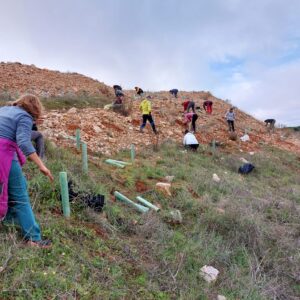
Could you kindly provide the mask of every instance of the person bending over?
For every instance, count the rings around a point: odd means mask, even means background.
[[[275,119],[267,119],[264,121],[266,126],[267,127],[272,130],[274,129],[276,121]]]
[[[145,92],[139,87],[135,87],[136,92],[138,96],[143,96],[141,95]]]
[[[176,98],[178,97],[178,89],[172,89],[168,92]]]
[[[190,100],[187,100],[182,103],[184,109],[185,110],[183,111],[188,113],[190,110],[191,108],[194,114],[195,112],[195,105],[194,101]]]
[[[198,115],[196,113],[192,112],[188,113],[184,113],[184,123],[186,126],[186,128],[188,128],[190,123],[191,123],[191,129],[195,134],[196,130],[196,122],[198,118]]]
[[[43,174],[53,181],[53,177],[50,170],[44,164],[37,154],[31,142],[31,136],[33,120],[37,120],[41,117],[42,111],[42,105],[39,99],[33,95],[26,95],[11,104],[13,106],[5,106],[0,108],[0,182],[1,188],[0,193],[0,218],[5,217],[5,222],[12,223],[16,222],[20,225],[24,239],[27,245],[46,248],[51,246],[51,241],[47,240],[42,240],[40,227],[36,221],[30,202],[27,187],[26,179],[22,172],[21,166],[26,162],[25,156],[32,160]]]
[[[213,113],[212,112],[212,110],[213,102],[209,100],[207,100],[203,103],[203,107],[205,111],[209,114]]]

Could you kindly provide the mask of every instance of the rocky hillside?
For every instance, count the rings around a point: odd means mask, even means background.
[[[111,96],[113,90],[103,83],[80,74],[76,73],[63,73],[58,71],[54,71],[46,69],[38,68],[33,65],[27,65],[19,63],[8,63],[0,62],[0,95],[15,97],[24,93],[33,93],[45,98],[53,97],[76,96]]]
[[[299,140],[296,135],[292,135],[285,131],[277,131],[273,134],[268,133],[263,123],[237,109],[237,118],[236,125],[238,137],[237,142],[229,139],[226,122],[223,116],[231,105],[223,100],[215,98],[210,92],[180,92],[180,97],[176,100],[167,92],[147,93],[152,95],[153,109],[153,116],[159,132],[159,136],[154,136],[148,124],[144,134],[139,133],[139,127],[141,120],[139,109],[140,99],[136,99],[134,91],[126,91],[126,105],[130,112],[128,116],[98,108],[114,98],[113,89],[98,81],[77,73],[65,73],[38,68],[32,65],[26,65],[19,63],[2,63],[0,65],[0,100],[10,99],[27,92],[33,93],[47,99],[44,103],[49,108],[58,108],[47,112],[42,128],[47,136],[57,144],[69,147],[72,140],[67,138],[73,136],[76,128],[81,129],[82,139],[88,143],[88,148],[90,152],[110,155],[135,144],[138,149],[151,145],[157,146],[167,140],[182,141],[184,128],[182,120],[182,103],[184,99],[191,99],[202,108],[203,100],[210,99],[214,102],[213,115],[208,115],[203,111],[198,111],[199,118],[197,122],[197,137],[200,143],[207,145],[215,139],[224,151],[230,152],[234,150],[247,151],[257,151],[264,144],[274,145],[280,148],[299,153]],[[68,112],[63,110],[65,98],[68,98],[68,105],[72,105],[86,109],[71,108]],[[250,135],[250,142],[241,142],[239,138],[246,132]],[[87,100],[95,96],[97,106]]]
[[[183,99],[193,99],[197,106],[202,107],[204,99],[211,98],[214,103],[212,115],[207,115],[203,110],[198,112],[197,131],[196,136],[201,144],[207,145],[215,139],[223,151],[230,152],[238,150],[247,152],[257,151],[264,145],[271,145],[294,152],[300,153],[299,140],[279,130],[270,134],[266,129],[264,123],[237,109],[236,113],[237,117],[236,124],[238,139],[234,141],[230,140],[226,122],[224,116],[230,105],[224,101],[216,98],[205,92],[181,92],[181,99],[174,99],[167,92],[152,93],[152,113],[159,132],[158,136],[154,135],[149,123],[143,134],[139,132],[141,118],[139,107],[140,100],[134,98],[133,93],[129,91],[127,95],[127,105],[131,111],[130,116],[123,116],[115,112],[102,109],[87,108],[82,110],[74,108],[64,112],[60,111],[52,111],[47,113],[43,126],[46,135],[57,144],[69,147],[73,142],[69,137],[74,136],[76,128],[81,129],[82,139],[88,143],[88,148],[91,152],[110,155],[124,149],[128,149],[132,143],[139,149],[152,145],[160,144],[168,140],[172,140],[181,143],[183,136],[184,128],[182,116],[183,107],[182,105]],[[239,140],[244,134],[246,130],[251,140],[245,143]]]

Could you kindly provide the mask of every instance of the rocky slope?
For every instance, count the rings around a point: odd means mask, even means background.
[[[0,95],[8,95],[14,97],[24,93],[32,93],[46,98],[53,97],[76,96],[111,96],[113,91],[112,88],[110,88],[103,83],[77,73],[63,73],[61,72],[38,68],[33,65],[27,65],[19,63],[8,63],[0,62]]]
[[[184,126],[182,122],[182,105],[183,99],[189,98],[194,100],[197,106],[202,106],[203,101],[208,98],[212,99],[214,103],[213,111],[212,115],[207,115],[204,111],[198,112],[197,131],[196,136],[201,144],[210,144],[214,138],[220,144],[224,151],[259,151],[261,146],[267,144],[271,145],[294,152],[300,153],[299,141],[293,137],[285,134],[278,130],[273,133],[268,133],[263,123],[245,113],[237,109],[236,112],[237,117],[236,124],[238,139],[235,141],[230,140],[226,122],[224,116],[230,105],[224,101],[216,98],[205,92],[181,92],[181,99],[175,99],[165,92],[153,93],[152,98],[153,116],[159,132],[158,136],[154,135],[149,124],[147,126],[143,134],[139,132],[141,117],[139,110],[139,106],[140,100],[133,97],[133,92],[128,91],[126,100],[131,109],[131,114],[126,117],[112,111],[108,111],[103,109],[94,109],[88,108],[81,110],[71,109],[65,112],[53,111],[47,113],[43,126],[46,135],[57,144],[65,146],[69,146],[75,142],[68,138],[74,135],[77,128],[81,129],[81,133],[83,141],[87,142],[90,152],[99,153],[110,155],[124,149],[128,149],[132,143],[139,149],[151,145],[155,146],[169,139],[181,143],[183,136]],[[239,138],[244,134],[246,130],[251,140],[247,142],[242,142]]]
[[[159,132],[158,136],[153,135],[149,123],[143,135],[139,131],[141,116],[139,110],[140,99],[136,99],[134,91],[126,91],[126,104],[132,112],[126,117],[114,112],[101,109],[88,108],[80,110],[72,109],[68,111],[47,111],[44,124],[41,128],[49,138],[59,145],[68,146],[74,142],[66,137],[74,136],[76,128],[81,129],[82,139],[88,143],[89,152],[99,153],[110,155],[122,149],[127,149],[134,143],[138,149],[151,145],[155,146],[169,139],[181,142],[183,135],[184,127],[182,121],[182,101],[188,98],[194,100],[197,106],[202,107],[203,100],[210,99],[214,102],[213,115],[208,115],[203,112],[198,112],[199,116],[197,123],[197,137],[201,144],[208,144],[214,139],[219,142],[225,151],[239,150],[244,151],[256,151],[264,144],[268,144],[300,153],[299,139],[294,135],[289,134],[285,131],[277,131],[271,134],[267,132],[264,124],[245,113],[237,109],[237,118],[236,125],[238,137],[240,137],[247,131],[250,137],[250,142],[232,141],[228,137],[227,126],[224,116],[231,104],[214,97],[208,92],[181,92],[178,99],[172,98],[168,92],[151,93],[153,100],[153,116]],[[15,97],[23,93],[30,92],[46,98],[58,97],[67,97],[78,100],[90,97],[97,97],[108,99],[114,99],[113,89],[98,81],[77,73],[64,73],[38,68],[32,65],[26,65],[19,63],[1,63],[0,65],[0,98]]]

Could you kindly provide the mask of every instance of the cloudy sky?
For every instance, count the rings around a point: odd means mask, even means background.
[[[16,61],[62,71],[76,71],[92,77],[111,85],[116,83],[130,89],[137,85],[147,90],[167,90],[173,88],[185,90],[208,90],[218,97],[231,100],[233,104],[261,119],[274,118],[280,123],[300,126],[300,0],[100,0],[0,0],[0,61]]]

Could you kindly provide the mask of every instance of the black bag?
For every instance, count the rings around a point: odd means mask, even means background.
[[[245,164],[239,168],[238,172],[241,174],[248,174],[256,167],[250,163],[247,163]]]

